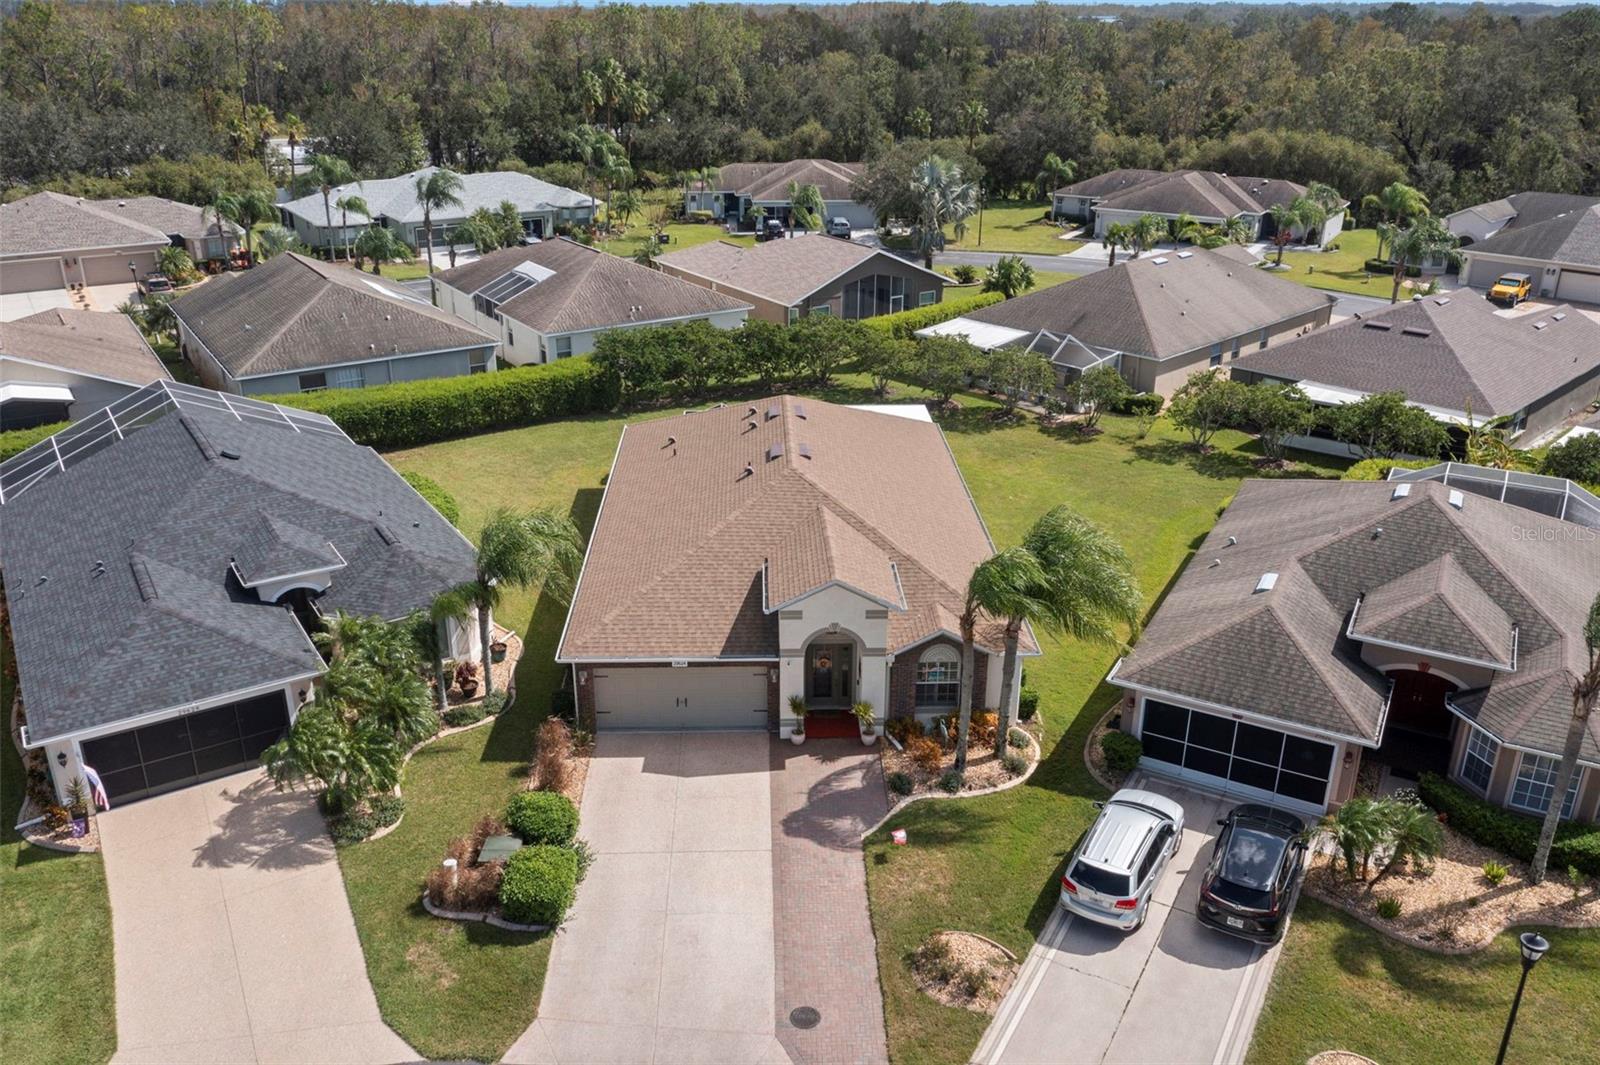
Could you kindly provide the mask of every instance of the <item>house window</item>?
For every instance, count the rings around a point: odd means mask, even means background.
[[[1258,350],[1265,349],[1268,345],[1268,341],[1269,333],[1267,328],[1263,327],[1260,332]]]
[[[486,373],[489,354],[489,349],[480,348],[469,351],[469,374]]]
[[[787,323],[791,325],[795,324],[798,320],[800,316],[800,311],[798,307],[789,307],[787,310]]]
[[[934,304],[938,295],[937,291],[932,289],[919,292],[918,303],[918,307],[926,307]]]
[[[925,651],[917,663],[915,690],[915,706],[920,707],[941,707],[955,705],[959,700],[960,672],[960,655],[954,648],[941,643]]]
[[[1510,805],[1531,813],[1542,814],[1547,811],[1554,789],[1559,763],[1558,758],[1523,753],[1510,799]],[[1562,806],[1561,817],[1571,819],[1582,774],[1581,769],[1573,776]]]
[[[1485,732],[1472,728],[1469,732],[1461,768],[1461,777],[1481,792],[1488,792],[1494,765],[1499,752],[1499,743]]]
[[[333,370],[328,379],[329,387],[336,388],[359,388],[364,387],[365,383],[364,367],[359,366],[353,367],[343,367]]]
[[[318,391],[327,388],[327,375],[323,372],[309,373],[299,375],[298,382],[300,392]]]
[[[1240,353],[1242,337],[1236,336],[1233,340],[1230,359],[1236,359]]]
[[[556,360],[563,359],[571,356],[572,352],[572,338],[569,336],[556,337],[554,343]]]
[[[817,316],[831,316],[832,312],[831,304],[821,304],[810,308],[809,314]]]
[[[1222,344],[1219,342],[1213,345],[1209,360],[1209,365],[1213,367],[1221,365],[1222,359]]]

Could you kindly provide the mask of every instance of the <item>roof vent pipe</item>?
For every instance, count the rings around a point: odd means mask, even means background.
[[[753,476],[754,470],[753,463],[747,462],[738,479],[741,480],[751,476]]]

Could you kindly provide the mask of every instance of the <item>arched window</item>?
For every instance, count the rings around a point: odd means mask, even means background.
[[[960,673],[960,652],[947,644],[936,644],[924,651],[917,662],[915,690],[915,706],[920,707],[942,707],[958,705],[959,697]]]

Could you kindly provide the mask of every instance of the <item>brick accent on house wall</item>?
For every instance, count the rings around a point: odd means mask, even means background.
[[[939,637],[917,646],[897,656],[890,668],[888,701],[889,705],[888,718],[913,716],[916,712],[915,699],[916,666],[921,656],[928,648],[940,644],[949,646],[960,652],[960,642],[944,637]],[[978,650],[975,654],[973,685],[975,709],[987,709],[982,706],[987,681],[988,655]]]

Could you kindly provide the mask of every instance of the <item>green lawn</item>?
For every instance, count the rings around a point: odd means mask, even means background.
[[[1300,1062],[1325,1049],[1348,1049],[1386,1063],[1433,1062],[1490,1062],[1496,1053],[1521,968],[1515,933],[1503,933],[1486,952],[1446,958],[1403,946],[1328,907],[1302,899],[1278,965],[1271,991],[1247,1059],[1253,1065]],[[1600,986],[1600,931],[1544,930],[1553,948],[1531,974],[1507,1061],[1513,1063],[1600,1064],[1600,1040],[1596,1034],[1596,993]]]
[[[945,227],[946,251],[969,251],[1022,253],[1045,255],[1064,255],[1083,246],[1083,241],[1063,239],[1063,228],[1048,219],[1049,203],[998,200],[989,202],[983,212],[981,242],[977,215],[968,220],[964,239],[957,241],[953,227]],[[885,242],[897,247],[910,247],[909,238],[896,238]]]
[[[75,1065],[108,1060],[116,1047],[112,925],[101,855],[67,855],[25,844],[13,829],[24,792],[22,766],[9,737],[0,740],[0,935],[0,1060],[10,1065]],[[8,718],[12,698],[11,653],[8,645],[0,647],[0,704]]]
[[[1075,279],[1082,275],[1055,271],[1034,271],[1035,285],[1029,292],[1045,289]],[[979,290],[975,287],[969,288],[946,289],[946,298]],[[954,267],[946,265],[935,266],[935,271],[949,277],[954,277]],[[983,274],[983,268],[977,268],[979,279]]]
[[[1278,276],[1315,288],[1328,289],[1387,299],[1391,294],[1393,283],[1391,273],[1369,274],[1364,267],[1365,260],[1375,256],[1377,249],[1376,231],[1372,229],[1346,229],[1336,238],[1337,250],[1319,252],[1305,251],[1284,253],[1283,263],[1289,270],[1276,272]],[[1273,262],[1276,256],[1275,249],[1268,249],[1267,262]]]

